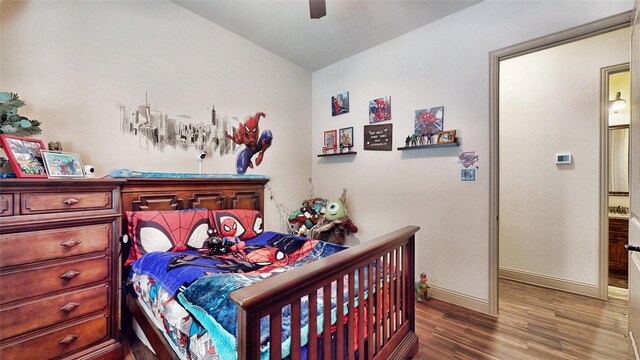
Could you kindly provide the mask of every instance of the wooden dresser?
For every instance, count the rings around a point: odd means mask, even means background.
[[[120,232],[120,180],[94,180],[0,179],[0,360],[18,359],[22,360],[58,358],[71,359],[118,359],[122,357],[122,347],[119,341],[118,250],[117,242]]]

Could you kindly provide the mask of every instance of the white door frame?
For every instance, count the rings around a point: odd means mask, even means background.
[[[489,137],[490,143],[489,156],[490,160],[489,171],[490,182],[489,221],[489,314],[498,316],[498,309],[499,245],[498,233],[499,199],[499,66],[501,61],[601,34],[631,26],[633,11],[628,11],[623,13],[609,17],[556,33],[494,51],[490,53],[490,79],[489,84],[490,88],[489,101],[490,133]],[[608,247],[605,253],[600,253],[600,282],[599,286],[600,294],[607,289],[606,281],[602,284],[602,273],[603,265],[606,272]],[[601,220],[601,232],[604,231]],[[608,188],[604,189],[608,195]],[[605,186],[606,182],[601,187]]]

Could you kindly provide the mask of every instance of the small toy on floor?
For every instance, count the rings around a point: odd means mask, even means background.
[[[428,290],[430,287],[427,282],[427,276],[425,272],[424,272],[420,274],[420,280],[416,282],[415,287],[416,294],[417,298],[417,301],[421,303],[423,302],[423,296],[426,301],[432,300],[431,299],[431,298],[428,294]]]

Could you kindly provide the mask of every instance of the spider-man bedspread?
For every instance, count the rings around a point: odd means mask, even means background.
[[[245,242],[247,247],[240,251],[220,256],[204,256],[194,251],[167,253],[149,253],[132,264],[132,272],[153,278],[171,298],[175,297],[178,301],[209,334],[216,354],[222,359],[236,359],[237,307],[228,297],[231,292],[266,278],[330,255],[345,249],[341,246],[273,232],[267,232]],[[288,356],[290,347],[289,308],[284,308],[283,313],[282,348],[284,357]],[[261,324],[261,330],[263,345],[262,358],[268,358],[268,336],[269,332],[268,319],[264,318]],[[302,340],[304,345],[307,338],[308,309],[303,298],[302,308]],[[317,313],[318,330],[322,329],[322,294],[319,293]],[[332,324],[337,316],[335,312],[337,300],[332,298]]]

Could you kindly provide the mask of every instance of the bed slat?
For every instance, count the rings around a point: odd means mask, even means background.
[[[291,360],[300,360],[301,342],[301,304],[300,299],[295,299],[291,304],[291,348],[290,352],[291,356]],[[311,316],[310,319],[314,319]]]
[[[308,294],[309,299],[308,304],[308,312],[310,315],[313,314],[309,322],[308,343],[308,352],[310,356],[317,357],[317,317],[314,315],[317,314],[317,290],[315,289]]]
[[[354,309],[355,293],[354,287],[355,279],[354,273],[353,271],[349,273],[348,284],[349,288],[348,290],[349,294],[348,299],[348,323],[347,327],[348,329],[347,342],[348,360],[354,360],[354,317],[355,307]]]
[[[336,317],[338,326],[336,328],[336,359],[343,359],[344,357],[343,350],[344,352],[344,328],[343,324],[344,310],[342,306],[337,306],[336,311],[337,315]],[[336,299],[344,299],[344,277],[339,277],[337,280],[337,292]]]
[[[280,360],[282,356],[282,348],[281,350],[282,342],[282,310],[280,309],[270,314],[270,360]]]
[[[358,352],[360,360],[364,360],[365,351],[364,340],[365,334],[364,330],[365,326],[365,320],[367,315],[365,311],[365,300],[364,291],[365,285],[364,277],[366,266],[358,269],[358,322],[357,326],[358,336]]]
[[[331,283],[324,286],[323,295],[323,306],[324,304],[323,313],[323,358],[326,360],[331,360],[331,300]]]
[[[375,305],[373,272],[375,268],[373,261],[366,265],[368,269],[368,289],[369,293],[367,318],[368,318],[367,326],[368,340],[368,351],[369,357],[373,356],[375,349],[374,321],[374,311]]]

